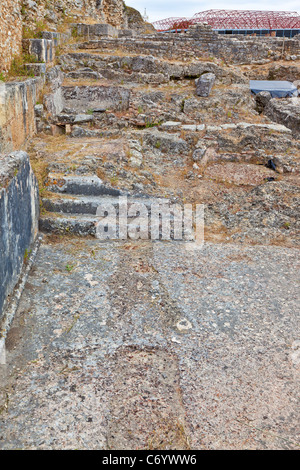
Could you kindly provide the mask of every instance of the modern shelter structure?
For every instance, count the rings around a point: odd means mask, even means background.
[[[223,34],[248,34],[265,35],[270,34],[277,36],[292,37],[300,33],[300,16],[297,12],[283,11],[268,11],[246,10],[209,10],[195,14],[192,18],[182,18],[174,17],[154,22],[153,24],[156,29],[161,32],[186,30],[192,25],[203,23],[211,26],[213,30]]]
[[[250,88],[253,94],[257,94],[263,91],[269,92],[272,97],[280,98],[293,97],[297,97],[298,95],[297,87],[292,83],[288,81],[279,81],[271,80],[273,81],[261,80],[250,80]]]

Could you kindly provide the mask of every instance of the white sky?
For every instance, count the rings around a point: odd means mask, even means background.
[[[127,5],[137,9],[143,14],[146,7],[150,22],[170,17],[190,17],[199,12],[212,9],[228,9],[251,10],[274,10],[297,11],[300,13],[300,0],[287,0],[283,2],[280,0],[265,0],[262,4],[262,0],[255,0],[242,3],[236,0],[220,1],[217,0],[212,2],[195,0],[124,0]]]

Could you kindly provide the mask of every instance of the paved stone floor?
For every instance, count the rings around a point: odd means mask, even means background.
[[[100,244],[97,240],[71,239],[44,241],[30,275],[7,340],[7,364],[0,367],[0,449],[297,449],[299,442],[299,377],[300,355],[297,276],[299,280],[298,251],[290,248],[206,244],[201,251],[186,251],[184,243],[134,242]]]

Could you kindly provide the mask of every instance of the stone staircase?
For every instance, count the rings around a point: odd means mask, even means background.
[[[103,239],[111,241],[128,238],[130,230],[138,234],[142,226],[146,227],[141,238],[151,238],[151,230],[154,225],[151,218],[154,210],[158,213],[164,209],[171,210],[170,201],[166,199],[150,197],[146,195],[138,197],[125,193],[106,184],[95,175],[86,176],[49,174],[47,181],[48,196],[41,199],[42,209],[40,219],[40,230],[45,233],[52,233],[64,235],[90,236],[100,238],[97,232],[97,226],[105,221],[114,222],[115,235]],[[157,235],[159,239],[163,237],[162,221],[158,219],[158,226]],[[170,239],[174,239],[174,228],[170,226]],[[170,212],[170,224],[174,222],[174,213]],[[121,234],[121,224],[123,228]]]
[[[98,206],[103,203],[110,202],[117,204],[120,191],[112,188],[102,182],[102,180],[95,175],[84,176],[70,175],[66,175],[50,173],[45,183],[48,191],[51,195],[51,197],[42,198],[42,205],[43,209],[40,219],[40,230],[47,233],[51,232],[63,234],[69,233],[83,236],[90,235],[95,236],[96,232],[96,214]]]

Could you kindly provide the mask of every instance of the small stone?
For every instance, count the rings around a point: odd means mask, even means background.
[[[67,135],[71,134],[72,130],[72,126],[70,124],[66,124],[65,128],[66,134]]]
[[[186,331],[190,329],[192,329],[192,325],[187,319],[183,318],[176,324],[177,329],[180,331]]]
[[[267,105],[271,99],[271,94],[267,91],[262,91],[255,96],[255,99],[257,107],[258,112],[263,112],[264,109]]]
[[[36,104],[34,108],[35,114],[35,116],[38,117],[42,117],[44,110],[44,106],[41,104],[37,105]]]
[[[206,148],[197,148],[194,152],[192,157],[194,162],[198,162],[201,161],[204,156],[206,152]]]

